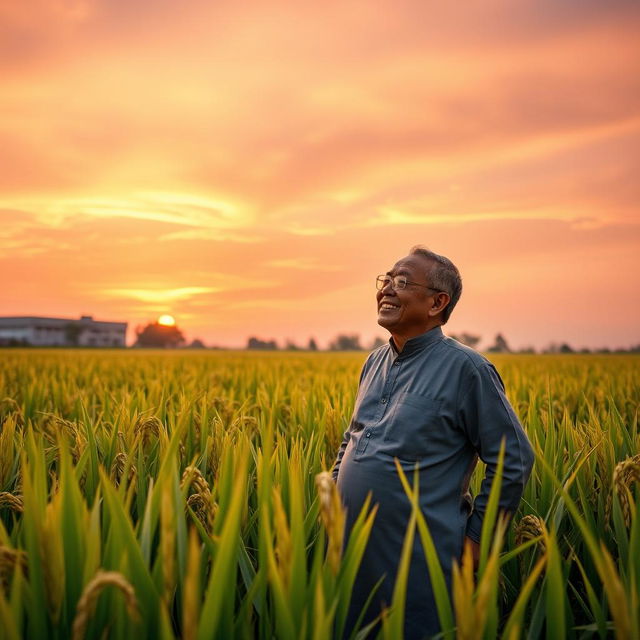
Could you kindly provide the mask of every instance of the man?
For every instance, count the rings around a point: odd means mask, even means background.
[[[478,353],[443,335],[441,325],[446,323],[463,290],[460,275],[450,260],[417,245],[386,274],[377,278],[378,323],[391,333],[389,343],[370,353],[362,372],[352,419],[338,453],[333,474],[347,511],[347,533],[351,527],[370,491],[378,510],[354,589],[348,627],[353,626],[374,585],[385,576],[365,617],[365,622],[378,616],[382,607],[391,605],[395,577],[411,509],[395,468],[395,457],[412,480],[415,466],[419,469],[420,506],[426,518],[450,589],[452,561],[461,558],[465,536],[478,551],[483,518],[503,438],[506,445],[499,509],[511,513],[516,510],[533,463],[532,448],[504,392],[503,384],[494,366]],[[425,638],[439,632],[440,628],[420,538],[416,536],[409,573],[405,617],[405,638]],[[479,456],[486,464],[486,473],[479,493],[473,502],[467,486]]]

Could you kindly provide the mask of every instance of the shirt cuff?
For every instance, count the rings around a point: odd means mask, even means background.
[[[475,510],[471,515],[467,521],[466,532],[466,536],[473,540],[475,542],[479,544],[481,535],[482,525],[482,519],[478,513]]]

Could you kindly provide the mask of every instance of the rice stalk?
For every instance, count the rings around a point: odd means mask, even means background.
[[[46,505],[45,516],[40,536],[40,550],[42,561],[45,589],[48,606],[52,620],[56,623],[60,615],[65,588],[65,573],[63,549],[59,518],[60,514],[60,497],[57,493],[53,501]]]
[[[214,500],[208,483],[197,467],[193,466],[188,466],[183,473],[180,488],[195,491],[187,499],[186,505],[191,509],[203,526],[206,532],[210,534],[212,532],[215,515],[217,511],[217,506]]]
[[[129,461],[127,454],[123,452],[119,452],[115,457],[112,464],[110,472],[110,477],[116,487],[119,486],[122,480]],[[130,464],[127,476],[127,481],[129,485],[134,484],[137,474],[137,469],[134,464]]]
[[[174,523],[175,511],[172,498],[171,489],[168,482],[165,482],[161,495],[161,510],[160,514],[161,530],[160,547],[162,563],[163,587],[164,600],[168,604],[172,598],[175,582],[175,541],[176,535]]]
[[[187,564],[186,574],[184,579],[183,594],[183,603],[182,624],[183,636],[184,640],[195,640],[197,633],[197,622],[199,617],[201,593],[200,590],[200,569],[201,549],[195,529],[191,527],[189,533]]]
[[[615,467],[613,472],[612,489],[607,498],[605,519],[609,521],[612,509],[612,500],[614,495],[618,498],[622,512],[625,525],[628,529],[631,524],[632,512],[634,501],[631,491],[634,484],[640,483],[640,453],[618,463]]]
[[[11,577],[18,566],[26,576],[28,568],[26,554],[21,550],[8,547],[4,545],[0,544],[0,583],[6,592],[8,591],[9,583]]]
[[[537,516],[530,514],[525,516],[520,520],[515,529],[515,535],[516,545],[519,546],[531,540],[538,540],[537,545],[543,554],[546,550],[545,536],[547,531],[544,521]]]
[[[324,471],[316,475],[316,484],[320,506],[320,516],[328,539],[327,552],[327,561],[333,576],[337,575],[340,568],[344,537],[345,517],[345,512],[333,478],[329,472]]]
[[[0,509],[7,508],[12,510],[18,513],[22,513],[24,508],[22,496],[13,494],[9,492],[0,492]]]
[[[131,620],[136,621],[140,616],[134,589],[122,574],[117,572],[99,570],[94,577],[86,586],[78,602],[72,629],[72,640],[83,640],[89,620],[93,614],[97,600],[104,589],[109,586],[115,587],[122,593],[127,611]]]
[[[277,561],[277,566],[285,591],[288,591],[291,576],[292,566],[292,539],[287,516],[282,501],[281,494],[278,488],[274,487],[272,493],[272,500],[274,515],[273,517],[276,541],[275,548],[275,557]]]
[[[156,441],[160,439],[160,435],[164,433],[164,426],[157,416],[153,415],[140,415],[134,426],[134,435],[140,438],[143,450],[153,441]]]

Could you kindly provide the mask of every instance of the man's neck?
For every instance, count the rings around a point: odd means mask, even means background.
[[[408,335],[400,335],[392,333],[391,336],[397,351],[401,353],[407,341],[413,338],[428,332],[436,327],[441,326],[441,324],[437,323],[439,324],[434,324],[417,333],[413,333]]]

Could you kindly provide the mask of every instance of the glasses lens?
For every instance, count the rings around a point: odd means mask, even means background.
[[[406,288],[407,282],[407,281],[406,277],[402,276],[396,276],[394,279],[394,289],[399,290]]]
[[[379,275],[376,279],[376,287],[378,290],[382,290],[387,284],[389,280],[388,276]]]

